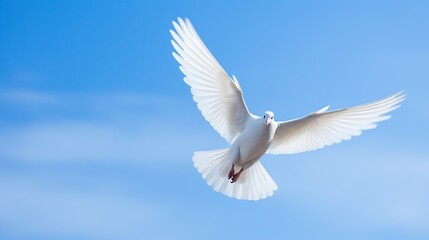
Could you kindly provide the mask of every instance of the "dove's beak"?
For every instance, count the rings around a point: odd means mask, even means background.
[[[271,123],[271,119],[269,118],[267,119],[266,120],[266,125],[269,125]]]

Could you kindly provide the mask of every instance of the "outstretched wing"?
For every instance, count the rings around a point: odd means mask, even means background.
[[[322,109],[305,117],[285,122],[280,122],[271,145],[267,152],[273,154],[290,154],[320,149],[326,145],[330,145],[341,142],[343,140],[348,140],[353,136],[359,136],[363,130],[371,129],[376,127],[378,122],[386,120],[391,117],[385,114],[399,107],[399,103],[404,100],[405,95],[401,92],[384,99],[371,103],[359,106],[334,111],[330,112],[326,112],[328,106]]]
[[[176,52],[173,52],[173,56],[180,64],[180,69],[185,75],[184,81],[191,87],[193,98],[205,118],[218,133],[231,144],[244,128],[247,120],[251,116],[244,101],[241,88],[236,78],[231,79],[209,51],[200,38],[189,20],[178,18],[178,23],[173,21],[175,31],[169,30],[173,38],[171,42]]]

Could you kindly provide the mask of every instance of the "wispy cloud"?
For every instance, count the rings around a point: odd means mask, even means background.
[[[18,104],[34,105],[49,104],[58,104],[62,101],[61,100],[60,98],[52,94],[44,93],[36,91],[30,90],[15,89],[11,90],[4,90],[0,92],[0,99],[5,102],[13,105]]]
[[[4,95],[15,101],[44,104],[39,111],[39,118],[29,123],[21,124],[10,124],[6,127],[0,127],[0,157],[9,160],[45,162],[74,161],[119,161],[125,163],[136,163],[140,164],[155,163],[162,163],[161,159],[168,159],[174,163],[178,163],[173,160],[185,155],[190,157],[195,148],[196,139],[204,138],[201,132],[190,131],[192,125],[195,121],[183,114],[180,100],[154,95],[142,95],[126,92],[98,94],[72,94],[56,95],[26,91],[11,91]],[[55,102],[60,103],[53,108],[47,105]],[[171,116],[182,116],[176,119]],[[29,110],[26,114],[33,114]]]
[[[101,161],[106,163],[110,161],[139,164],[165,164],[168,160],[174,165],[181,163],[173,160],[183,156],[191,156],[193,149],[192,137],[183,129],[172,126],[155,124],[148,126],[137,125],[133,127],[112,124],[81,122],[69,122],[53,124],[38,124],[7,130],[2,130],[0,137],[0,158],[12,160],[36,162],[87,161]]]
[[[0,104],[10,108],[15,112],[20,111],[31,118],[33,114],[37,114],[44,113],[42,120],[62,119],[99,120],[105,120],[135,118],[140,118],[151,115],[159,115],[159,117],[165,117],[180,112],[181,107],[185,105],[183,100],[161,95],[152,95],[130,92],[83,93],[77,92],[60,93],[58,92],[53,93],[49,92],[17,88],[19,89],[7,89],[0,91]],[[37,106],[37,112],[26,110],[32,110]]]
[[[288,183],[286,189],[278,191],[280,195],[289,202],[310,208],[317,214],[321,221],[325,221],[340,230],[359,232],[386,229],[395,229],[395,231],[411,233],[427,233],[427,223],[429,223],[429,190],[426,185],[429,180],[429,164],[426,157],[418,153],[411,155],[402,153],[411,151],[385,149],[375,146],[359,146],[366,150],[353,155],[353,148],[343,152],[340,148],[289,158],[300,159],[291,166],[280,166],[284,171],[276,177],[278,182]]]
[[[12,80],[26,82],[40,82],[44,80],[45,78],[40,74],[33,72],[18,72],[11,76]]]
[[[131,239],[138,236],[145,236],[150,232],[151,226],[158,225],[165,214],[160,206],[144,199],[138,199],[126,196],[100,192],[73,191],[69,189],[51,187],[45,186],[36,180],[20,175],[13,176],[7,174],[0,177],[0,187],[2,194],[0,201],[0,228],[7,228],[10,234],[21,235],[55,237],[67,236],[100,238],[107,239]]]

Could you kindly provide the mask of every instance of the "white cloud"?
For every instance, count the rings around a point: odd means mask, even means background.
[[[40,82],[45,80],[45,77],[37,73],[31,72],[19,72],[10,76],[11,79],[15,81],[24,82],[28,83],[29,82]]]
[[[30,90],[4,90],[0,92],[0,99],[1,99],[6,102],[13,105],[16,104],[37,105],[46,104],[57,104],[61,103],[61,99],[56,96],[52,94],[44,93],[36,91]]]
[[[14,233],[18,235],[59,237],[66,236],[86,237],[108,239],[131,239],[146,235],[154,225],[158,225],[164,215],[162,208],[158,205],[143,199],[139,199],[128,197],[123,194],[119,195],[96,192],[78,192],[65,189],[54,188],[45,186],[39,182],[21,175],[12,176],[8,174],[0,178],[0,187],[2,194],[0,201],[0,227],[8,229],[9,233]]]
[[[183,117],[176,119],[172,118],[182,111],[180,100],[156,95],[143,95],[127,92],[96,94],[75,94],[53,95],[39,92],[18,90],[3,92],[1,96],[12,101],[31,103],[60,103],[54,108],[46,108],[46,113],[31,123],[19,124],[9,124],[0,128],[0,158],[11,160],[52,162],[65,161],[119,161],[125,163],[148,164],[157,163],[166,164],[161,160],[167,160],[174,164],[179,163],[174,160],[182,156],[191,157],[197,139],[201,139],[201,132],[187,131],[195,121]],[[30,110],[27,114],[32,114]],[[198,115],[197,110],[194,115]],[[198,121],[202,120],[201,116]]]
[[[138,164],[163,164],[170,163],[174,165],[181,163],[174,160],[186,156],[191,156],[195,142],[185,129],[161,123],[144,126],[142,124],[130,127],[112,123],[82,122],[61,122],[63,123],[35,124],[22,127],[2,130],[0,137],[0,158],[11,160],[41,162],[82,161],[97,161],[106,163],[110,161]]]
[[[280,188],[277,193],[282,199],[301,206],[314,212],[322,221],[330,224],[337,229],[357,232],[388,229],[411,233],[427,233],[427,228],[429,221],[429,190],[426,185],[429,180],[429,164],[424,154],[414,153],[404,148],[392,149],[380,148],[380,146],[362,145],[356,148],[364,150],[357,151],[347,147],[331,149],[302,155],[288,157],[291,162],[276,167],[284,169],[280,175],[276,169],[273,175]]]

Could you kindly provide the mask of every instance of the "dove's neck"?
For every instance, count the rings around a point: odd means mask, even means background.
[[[275,132],[277,128],[278,124],[277,122],[273,121],[268,125],[266,125],[265,119],[262,118],[257,120],[257,126],[255,130],[259,133],[256,134],[268,136],[266,137],[269,139],[267,139],[270,144],[272,140],[273,140]]]
[[[269,142],[271,143],[274,137],[274,135],[276,131],[278,124],[277,122],[273,121],[267,126],[266,127],[268,128],[269,138]]]

